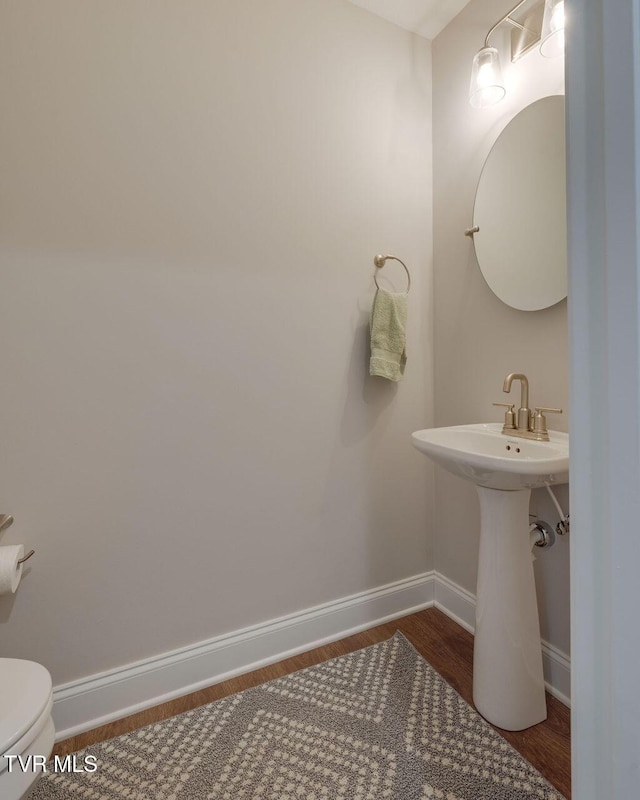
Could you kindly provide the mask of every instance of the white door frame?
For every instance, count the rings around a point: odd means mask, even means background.
[[[567,90],[569,263],[570,284],[569,295],[571,481],[572,724],[574,800],[630,800],[640,794],[640,411],[640,0],[568,0]]]

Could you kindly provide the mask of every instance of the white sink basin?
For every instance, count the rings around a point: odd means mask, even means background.
[[[451,473],[483,487],[514,491],[541,487],[548,484],[567,483],[569,478],[569,443],[567,434],[549,430],[550,442],[542,442],[503,435],[501,423],[481,423],[422,430],[412,433],[412,441],[415,447]]]

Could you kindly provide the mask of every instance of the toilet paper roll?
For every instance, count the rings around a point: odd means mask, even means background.
[[[24,545],[6,545],[0,547],[0,595],[15,593],[22,576],[23,565],[18,563],[19,559],[23,558],[24,554]]]

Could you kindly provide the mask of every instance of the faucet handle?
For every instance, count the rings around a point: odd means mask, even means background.
[[[532,431],[537,434],[547,434],[546,418],[543,412],[550,413],[563,413],[562,409],[543,407],[535,407],[535,413],[533,417]]]
[[[504,420],[503,430],[512,430],[516,428],[515,422],[514,407],[514,403],[506,403],[494,402],[493,405],[495,406],[506,407],[507,409]]]

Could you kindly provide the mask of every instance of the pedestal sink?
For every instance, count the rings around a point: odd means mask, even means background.
[[[473,697],[476,708],[490,723],[507,730],[522,730],[546,719],[546,709],[538,612],[529,533],[529,501],[531,489],[569,481],[569,443],[567,434],[549,430],[550,441],[543,442],[504,435],[500,423],[487,423],[428,429],[411,434],[414,446],[452,474],[476,484],[480,502],[481,531],[480,535],[474,655]]]

